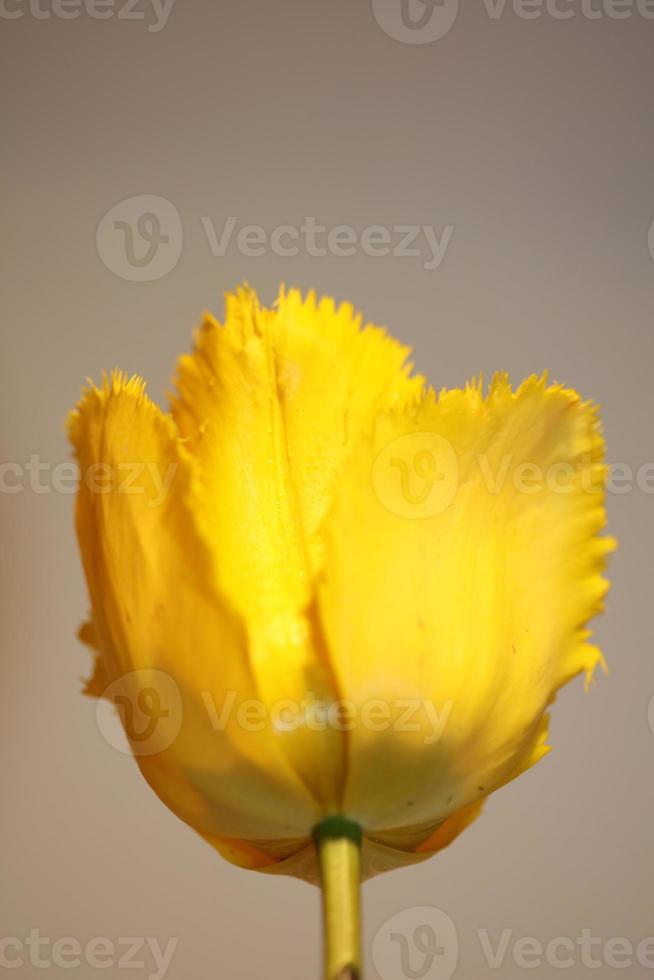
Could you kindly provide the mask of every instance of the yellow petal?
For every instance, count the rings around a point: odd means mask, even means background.
[[[77,505],[77,529],[93,612],[93,627],[84,628],[82,637],[100,650],[99,664],[89,689],[99,695],[103,684],[120,685],[122,711],[135,710],[145,690],[167,714],[148,745],[139,744],[135,723],[133,747],[143,773],[161,798],[182,818],[207,837],[295,837],[309,832],[321,810],[269,732],[257,732],[239,722],[238,704],[257,697],[248,661],[246,636],[240,619],[214,585],[213,555],[195,526],[188,503],[194,494],[194,464],[179,441],[174,423],[144,395],[142,382],[115,375],[100,388],[88,388],[68,427],[80,464],[81,479]],[[216,718],[236,693],[239,698],[222,720]]]
[[[253,291],[243,289],[228,297],[225,327],[207,316],[197,336],[195,352],[180,359],[173,413],[189,451],[198,460],[199,486],[193,503],[202,532],[216,555],[221,586],[246,623],[252,668],[260,697],[267,706],[294,705],[288,723],[294,730],[278,733],[294,768],[327,812],[339,806],[343,776],[343,738],[333,727],[317,732],[306,725],[300,709],[310,698],[320,703],[339,697],[333,674],[311,607],[313,579],[322,557],[321,525],[332,500],[333,483],[346,455],[378,409],[404,404],[421,389],[421,379],[409,379],[408,351],[375,328],[360,329],[360,321],[347,304],[337,308],[331,300],[302,299],[297,291],[281,294],[275,311],[262,309]]]
[[[427,397],[414,409],[382,415],[348,462],[327,527],[327,558],[320,588],[319,613],[341,691],[356,705],[357,724],[349,734],[348,773],[343,802],[345,812],[382,842],[392,842],[399,827],[407,834],[431,820],[435,824],[469,807],[544,754],[545,711],[560,686],[582,670],[589,676],[601,655],[588,641],[587,621],[600,610],[607,586],[601,574],[611,541],[598,535],[604,524],[602,440],[595,410],[571,391],[532,377],[514,393],[505,377],[499,376],[484,399],[480,384]]]

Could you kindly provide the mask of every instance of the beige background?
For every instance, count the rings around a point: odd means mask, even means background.
[[[178,0],[163,30],[148,32],[146,19],[39,19],[25,6],[17,19],[0,18],[6,208],[2,240],[7,302],[2,334],[2,459],[24,466],[33,454],[53,465],[69,458],[62,422],[85,377],[115,365],[147,376],[153,396],[163,398],[177,354],[189,346],[191,328],[205,306],[222,313],[222,292],[246,277],[270,301],[280,280],[347,298],[415,347],[417,363],[436,386],[457,385],[476,372],[506,367],[515,380],[542,367],[602,403],[611,459],[636,467],[652,459],[654,264],[647,245],[654,212],[652,113],[654,21],[588,17],[523,19],[510,9],[494,21],[481,4],[467,4],[449,34],[431,44],[405,44],[383,32],[366,0],[250,0],[246,3]],[[96,728],[94,704],[77,693],[89,659],[73,636],[87,606],[71,522],[72,496],[26,488],[0,497],[2,528],[1,859],[0,937],[25,938],[32,927],[49,937],[180,937],[168,977],[186,979],[275,977],[297,980],[319,975],[319,894],[304,884],[240,871],[226,864],[158,802],[129,760],[110,747]],[[490,970],[476,930],[539,938],[578,937],[585,926],[602,939],[652,936],[654,738],[647,721],[654,685],[652,597],[654,496],[636,489],[610,498],[610,518],[622,548],[613,560],[609,610],[597,629],[612,670],[586,698],[579,681],[558,700],[552,728],[554,751],[545,762],[491,799],[485,816],[445,853],[427,864],[375,880],[364,888],[368,977],[403,976],[388,960],[378,973],[371,961],[372,938],[392,914],[421,905],[438,906],[452,918],[460,938],[457,977],[524,976],[509,954],[502,971]],[[328,225],[452,224],[455,230],[440,268],[428,272],[418,257],[245,257],[232,246],[224,258],[211,256],[200,218],[209,216],[219,230],[229,214],[269,229],[311,216]],[[123,199],[147,193],[171,200],[182,218],[183,248],[175,269],[153,282],[133,282],[109,271],[96,250],[96,230],[103,215]],[[71,974],[63,969],[38,970],[26,961],[13,978]],[[562,975],[551,963],[529,972],[537,978]],[[640,978],[651,972],[635,963],[620,974]],[[103,974],[148,977],[149,967]],[[85,979],[100,974],[86,963],[72,973]],[[586,975],[578,958],[566,975]],[[437,961],[428,977],[448,977]],[[597,977],[617,972],[605,962]]]

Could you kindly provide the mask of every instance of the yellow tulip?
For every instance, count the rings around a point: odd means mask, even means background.
[[[408,350],[374,326],[363,327],[350,306],[282,291],[273,311],[261,307],[254,292],[244,287],[228,297],[225,326],[206,315],[191,355],[180,358],[171,414],[165,414],[146,397],[143,381],[116,373],[86,390],[68,425],[81,470],[76,523],[93,616],[80,634],[98,653],[87,693],[109,697],[118,707],[139,766],[153,789],[172,810],[230,860],[243,867],[319,880],[317,853],[342,854],[321,863],[323,885],[331,892],[329,869],[344,861],[351,874],[365,876],[424,859],[448,844],[477,816],[486,797],[546,754],[547,711],[560,687],[580,672],[589,680],[602,655],[589,641],[588,619],[600,611],[607,585],[602,573],[612,542],[605,536],[603,441],[596,410],[573,391],[532,376],[514,391],[505,375],[497,375],[486,395],[480,382],[436,394],[412,373]],[[340,968],[356,961],[356,914],[341,916],[326,902],[326,924],[342,934]]]

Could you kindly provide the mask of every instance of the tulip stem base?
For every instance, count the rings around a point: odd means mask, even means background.
[[[314,838],[318,855],[322,892],[324,959],[324,980],[361,980],[360,906],[361,852],[362,831],[359,825],[340,816],[332,816],[324,819],[314,830]]]

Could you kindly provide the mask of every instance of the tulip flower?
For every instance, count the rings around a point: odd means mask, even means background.
[[[298,876],[322,884],[327,978],[359,976],[358,885],[367,876],[423,860],[447,845],[476,818],[489,794],[537,762],[547,753],[548,710],[561,686],[580,673],[589,680],[603,656],[591,642],[588,621],[601,610],[607,585],[602,573],[612,541],[601,533],[605,523],[603,441],[596,408],[569,389],[533,376],[514,390],[503,373],[485,391],[481,380],[436,394],[411,368],[408,350],[375,326],[363,326],[351,306],[283,290],[273,310],[262,308],[254,292],[243,287],[228,298],[224,326],[206,315],[191,353],[179,360],[170,415],[149,400],[142,380],[117,373],[86,389],[68,425],[81,473],[76,523],[92,614],[80,635],[97,653],[86,691],[115,703],[142,774],[163,802],[229,860],[244,868]]]

